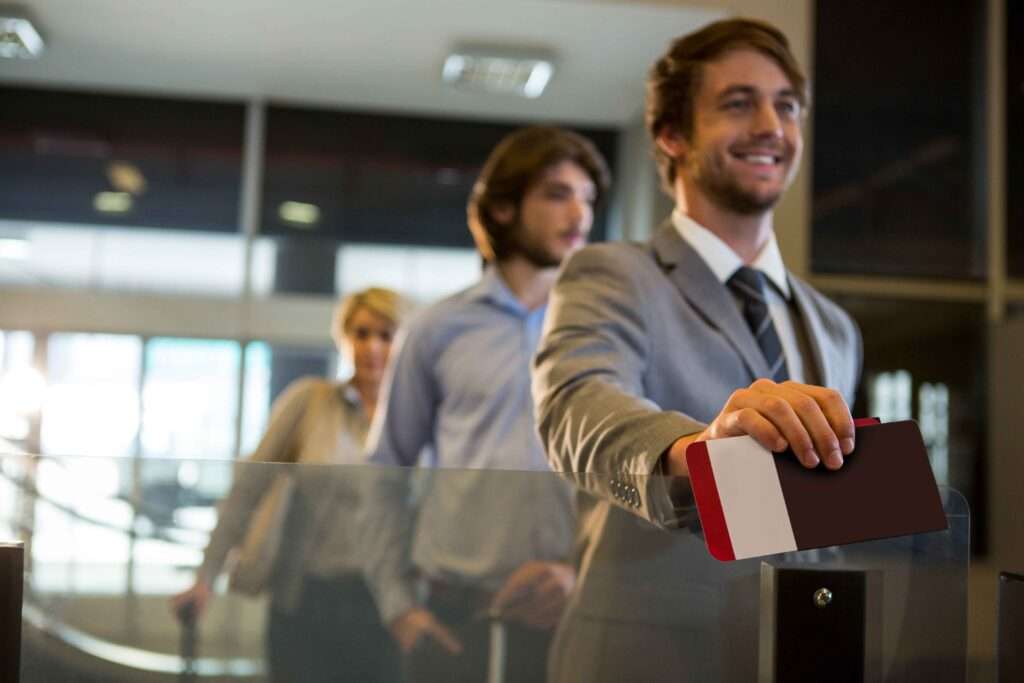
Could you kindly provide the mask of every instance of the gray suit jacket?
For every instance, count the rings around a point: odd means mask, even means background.
[[[570,477],[592,499],[581,513],[581,572],[570,611],[593,618],[693,626],[721,609],[719,586],[729,569],[707,554],[685,480],[673,483],[660,475],[661,456],[677,438],[703,429],[724,405],[732,392],[768,374],[768,367],[731,294],[668,221],[647,244],[597,244],[579,251],[566,265],[552,293],[543,340],[535,360],[533,385],[538,427],[554,468]],[[836,389],[852,402],[861,365],[861,335],[848,315],[805,283],[789,275],[799,324],[804,326],[813,354],[804,362],[813,366],[822,384]]]

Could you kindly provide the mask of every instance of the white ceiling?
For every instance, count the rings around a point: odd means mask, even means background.
[[[722,15],[722,11],[679,6],[565,0],[20,0],[33,13],[49,49],[40,60],[0,60],[0,82],[224,98],[260,97],[306,103],[511,120],[542,120],[621,125],[640,113],[644,78],[648,66],[674,37]],[[546,93],[537,100],[453,90],[440,83],[440,67],[449,48],[465,41],[545,47],[558,54],[557,71]]]

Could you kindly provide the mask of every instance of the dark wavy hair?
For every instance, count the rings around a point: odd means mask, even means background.
[[[494,219],[493,211],[500,206],[512,205],[518,209],[527,192],[545,170],[564,161],[574,162],[589,175],[594,184],[598,200],[609,190],[610,174],[605,160],[591,141],[574,132],[551,126],[534,126],[515,131],[501,140],[488,157],[468,201],[467,214],[469,227],[477,247],[486,262],[499,262],[511,255],[515,243],[514,232],[518,227],[518,220],[505,224]]]

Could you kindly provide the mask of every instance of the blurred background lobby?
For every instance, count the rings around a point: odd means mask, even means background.
[[[996,578],[999,571],[1024,571],[1024,514],[1019,500],[1024,468],[1018,428],[1024,418],[1024,33],[1024,3],[1007,0],[897,0],[867,3],[743,0],[711,2],[584,0],[217,0],[26,0],[0,4],[0,17],[31,21],[42,43],[5,41],[0,57],[0,445],[9,471],[0,471],[0,516],[32,527],[31,561],[40,565],[32,590],[87,597],[67,619],[95,620],[110,597],[133,596],[135,611],[116,626],[128,632],[187,582],[232,474],[226,464],[255,448],[277,393],[300,375],[346,375],[327,331],[337,297],[374,284],[394,288],[421,306],[475,282],[481,266],[465,222],[465,202],[486,154],[509,130],[538,121],[566,126],[591,138],[609,161],[615,183],[595,220],[594,240],[642,240],[672,209],[659,187],[642,118],[646,69],[672,38],[726,15],[755,16],[781,26],[813,80],[802,171],[776,214],[776,229],[788,267],[842,304],[859,321],[865,342],[865,368],[854,414],[919,421],[937,481],[962,493],[971,509],[967,658],[972,681],[994,680]],[[40,500],[24,511],[11,474],[18,454],[53,456],[33,473]],[[239,614],[258,614],[251,605],[230,603],[237,642],[259,642]],[[107,654],[93,633],[88,657],[61,641],[103,679]],[[164,618],[166,632],[148,634],[174,652],[173,623]],[[172,532],[158,545],[145,540],[156,530]]]

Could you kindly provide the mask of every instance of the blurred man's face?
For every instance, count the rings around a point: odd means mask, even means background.
[[[589,174],[573,161],[565,161],[547,168],[527,191],[519,207],[515,238],[514,253],[523,257],[539,268],[556,267],[569,255],[583,246],[592,227],[596,188]]]
[[[678,169],[687,190],[699,192],[715,205],[738,214],[762,213],[773,208],[796,174],[802,149],[802,109],[793,86],[777,63],[759,52],[748,49],[736,49],[703,66],[701,86],[695,98],[693,138],[682,143],[683,152]]]

